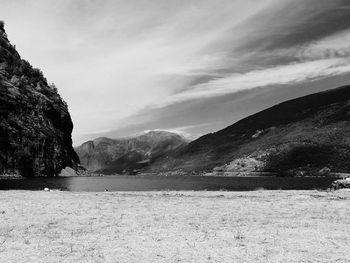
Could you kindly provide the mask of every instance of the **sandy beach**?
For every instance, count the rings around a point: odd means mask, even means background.
[[[118,192],[94,193],[27,191],[0,191],[0,262],[156,262],[350,262],[350,190],[341,190],[333,192],[309,191],[264,191],[242,192]]]

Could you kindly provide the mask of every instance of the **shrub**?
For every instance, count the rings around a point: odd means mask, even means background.
[[[337,151],[334,147],[326,145],[302,144],[298,145],[293,145],[283,150],[270,154],[267,158],[264,170],[271,172],[282,172],[289,171],[297,169],[309,170],[313,168],[316,168],[320,169],[330,164],[328,163],[334,163],[334,157],[338,155]]]

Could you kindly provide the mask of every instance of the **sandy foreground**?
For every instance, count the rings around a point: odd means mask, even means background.
[[[209,192],[127,192],[89,193],[13,191],[0,191],[0,262],[233,262],[350,262],[350,190],[341,190],[334,192],[302,191]]]

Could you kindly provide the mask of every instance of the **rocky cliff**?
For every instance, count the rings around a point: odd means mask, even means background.
[[[35,69],[26,61],[21,58],[14,46],[10,44],[4,29],[4,24],[0,21],[0,174],[7,173],[13,173],[20,174],[24,176],[53,176],[58,174],[64,167],[74,167],[79,163],[79,159],[72,146],[71,132],[73,128],[73,124],[66,104],[62,99],[53,85],[49,85],[42,73],[39,69]]]
[[[188,141],[178,134],[164,131],[150,131],[139,135],[126,138],[115,139],[103,138],[99,138],[84,143],[76,149],[82,164],[86,168],[91,171],[105,174],[126,173],[133,173],[147,167],[159,158],[166,158],[167,154],[180,149],[187,145]]]

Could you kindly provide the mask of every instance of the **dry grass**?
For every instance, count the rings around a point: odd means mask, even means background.
[[[299,191],[213,192],[176,192],[90,193],[53,192],[0,191],[0,262],[164,262],[350,262],[350,191],[343,190],[335,192]]]

